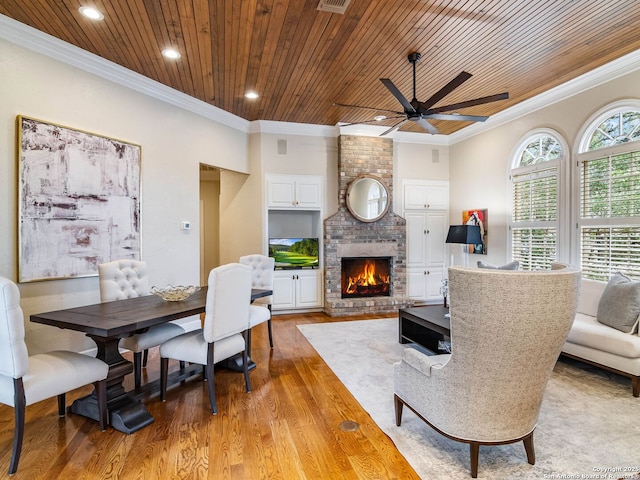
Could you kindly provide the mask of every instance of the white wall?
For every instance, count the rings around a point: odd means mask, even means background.
[[[249,174],[248,134],[239,131],[157,100],[0,39],[0,275],[16,280],[17,222],[16,115],[23,115],[142,145],[142,197],[141,201],[142,259],[148,262],[154,285],[199,283],[199,164],[203,163]],[[98,302],[99,296],[97,277],[19,284],[25,318],[34,313]],[[31,353],[58,348],[81,349],[92,344],[81,335],[25,321],[27,343]],[[239,210],[261,211],[261,203],[259,198],[247,201]],[[192,227],[190,232],[180,231],[181,220],[190,220]]]
[[[544,127],[554,129],[564,137],[571,149],[573,149],[580,129],[593,113],[610,103],[627,98],[640,98],[640,72],[636,71],[623,76],[543,108],[532,113],[450,146],[450,220],[452,224],[461,221],[461,211],[473,208],[488,208],[488,255],[470,255],[469,262],[474,264],[479,259],[498,264],[507,263],[507,229],[510,188],[508,181],[508,175],[512,153],[519,140],[533,129]],[[567,168],[569,174],[574,170]]]

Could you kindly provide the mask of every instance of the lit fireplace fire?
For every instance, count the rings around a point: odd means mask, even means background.
[[[389,296],[390,277],[388,263],[388,259],[356,259],[346,260],[347,266],[343,262],[342,283],[342,297]]]

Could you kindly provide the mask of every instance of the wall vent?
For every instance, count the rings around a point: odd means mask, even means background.
[[[320,0],[317,10],[331,13],[344,14],[351,0]]]

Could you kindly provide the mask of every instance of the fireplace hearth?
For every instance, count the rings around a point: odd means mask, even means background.
[[[372,257],[368,258],[341,258],[341,298],[377,297],[382,296],[390,296],[390,265],[391,257]]]

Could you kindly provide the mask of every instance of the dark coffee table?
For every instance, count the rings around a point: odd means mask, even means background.
[[[410,343],[415,343],[422,346],[435,353],[448,353],[439,348],[439,341],[450,342],[450,319],[444,315],[449,313],[449,309],[439,305],[433,306],[427,306],[407,308],[399,310],[399,342],[403,344]]]

